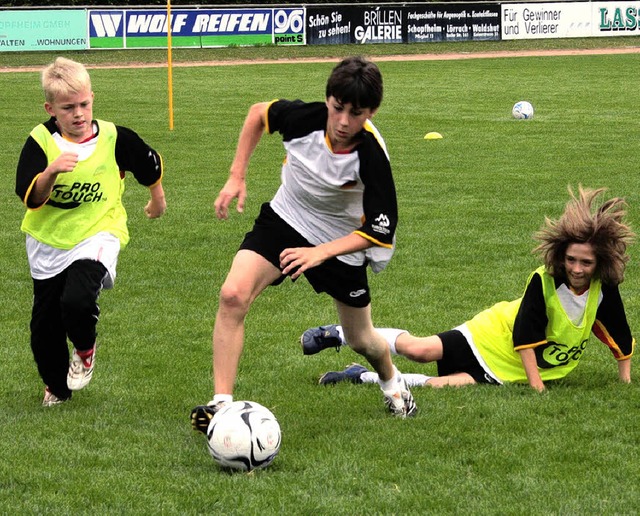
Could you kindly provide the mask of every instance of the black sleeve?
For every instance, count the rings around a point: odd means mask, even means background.
[[[45,170],[48,164],[47,158],[43,150],[37,142],[30,135],[22,148],[17,167],[15,192],[25,204],[27,194],[33,183],[36,176]],[[35,206],[28,206],[31,208],[37,207]]]
[[[513,342],[515,350],[526,348],[531,348],[546,343],[546,329],[548,322],[548,318],[546,312],[546,306],[542,286],[542,280],[539,274],[534,274],[526,289],[514,323],[513,336]]]
[[[325,103],[317,102],[306,103],[300,100],[289,101],[280,99],[275,101],[269,105],[267,113],[267,129],[270,134],[277,132],[281,133],[284,141],[288,141],[308,134],[313,131],[326,128],[327,118],[327,109]]]
[[[117,137],[115,151],[116,161],[121,171],[127,171],[132,172],[137,181],[144,186],[151,186],[158,182],[162,177],[163,173],[163,164],[160,155],[151,147],[133,130],[120,126],[116,126],[117,132]]]
[[[360,160],[360,176],[364,185],[363,203],[364,219],[363,225],[357,231],[365,233],[377,243],[387,246],[391,246],[398,221],[398,211],[396,190],[389,161],[383,149],[375,140],[374,135],[366,134],[365,139],[357,148]]]
[[[627,320],[623,303],[618,286],[607,286],[603,284],[602,289],[603,297],[596,314],[596,320],[592,329],[595,336],[609,347],[615,358],[619,359],[628,358],[633,352],[633,338]]]

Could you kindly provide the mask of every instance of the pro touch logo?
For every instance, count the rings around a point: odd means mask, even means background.
[[[83,183],[75,182],[70,185],[55,185],[53,189],[50,197],[47,203],[50,206],[63,209],[73,209],[78,207],[84,203],[92,203],[106,200],[103,196],[103,192],[101,187],[101,183]]]
[[[584,340],[577,346],[570,347],[566,345],[554,342],[549,342],[545,345],[535,348],[535,353],[538,367],[542,369],[549,369],[554,367],[566,365],[570,362],[580,360],[588,341]]]

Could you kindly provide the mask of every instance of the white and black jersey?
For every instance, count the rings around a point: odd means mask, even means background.
[[[281,186],[270,203],[274,211],[313,245],[332,241],[354,232],[375,244],[375,248],[338,257],[342,261],[351,265],[361,265],[367,261],[371,262],[374,271],[384,267],[393,253],[395,231],[398,219],[396,192],[386,147],[382,138],[371,122],[367,121],[359,136],[359,143],[348,153],[338,153],[333,151],[326,135],[328,109],[323,102],[306,103],[301,101],[277,100],[269,106],[267,114],[267,131],[282,133],[286,156],[282,169]]]

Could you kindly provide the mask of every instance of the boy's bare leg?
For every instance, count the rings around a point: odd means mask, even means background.
[[[207,427],[217,408],[227,401],[231,401],[240,359],[244,345],[244,325],[246,316],[253,302],[263,290],[281,275],[280,270],[254,251],[240,250],[235,256],[230,270],[220,292],[218,309],[212,338],[213,355],[214,397],[208,404],[195,407],[191,414],[192,427],[196,430],[206,433]]]
[[[350,307],[340,302],[336,301],[339,316],[346,341],[352,349],[366,358],[379,376],[379,383],[385,398],[385,404],[394,415],[405,417],[414,415],[417,411],[416,405],[410,392],[399,372],[392,362],[390,349],[385,339],[374,329],[371,317],[371,305],[361,308]]]

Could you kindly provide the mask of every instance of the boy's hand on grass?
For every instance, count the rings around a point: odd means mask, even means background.
[[[158,218],[164,214],[166,210],[166,202],[164,199],[160,200],[156,199],[151,199],[144,208],[144,212],[147,218],[152,219]]]

